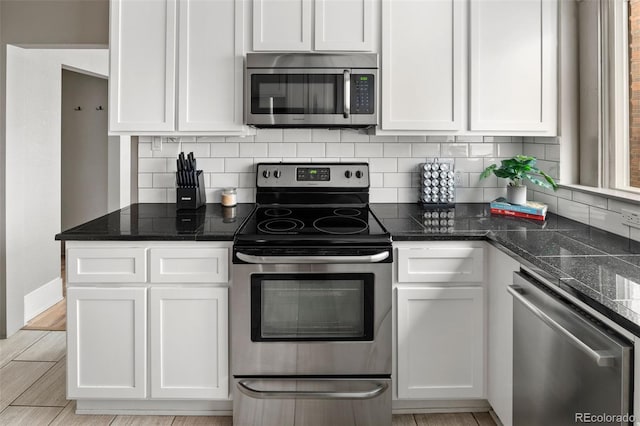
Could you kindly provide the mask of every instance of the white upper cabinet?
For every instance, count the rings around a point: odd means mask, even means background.
[[[372,50],[372,0],[315,0],[315,28],[314,49],[320,51],[350,50],[359,51],[368,51]]]
[[[520,132],[535,131],[552,135],[556,133],[557,109],[557,2],[546,0],[494,0],[490,1],[472,0],[470,12],[470,129],[474,131],[494,130]]]
[[[244,1],[226,0],[155,0],[151,1],[129,0],[111,0],[110,81],[110,131],[117,133],[160,134],[164,132],[221,132],[238,134],[242,129],[243,13]]]
[[[242,80],[243,74],[242,39],[236,35],[236,27],[242,28],[242,14],[236,10],[242,6],[242,1],[224,0],[180,0],[179,45],[179,82],[178,86],[179,100],[179,112],[178,129],[182,131],[240,131],[242,126]]]
[[[381,130],[389,133],[406,131],[421,134],[493,134],[553,136],[557,134],[557,14],[558,2],[554,0],[433,0],[421,2],[410,0],[382,0],[382,119]]]
[[[373,7],[375,0],[315,0],[315,10],[313,0],[253,0],[253,51],[368,51],[373,50]],[[312,33],[315,37],[312,43]]]
[[[459,0],[439,0],[419,2],[412,0],[384,0],[382,12],[382,128],[386,130],[462,130],[464,116],[463,88],[465,75],[466,3]]]
[[[147,130],[172,131],[175,127],[175,66],[176,0],[137,1],[127,0],[111,0],[110,43],[109,122],[111,131],[143,131]]]
[[[287,51],[306,51],[311,50],[311,1],[307,0],[253,0],[253,50],[260,51],[278,50]]]

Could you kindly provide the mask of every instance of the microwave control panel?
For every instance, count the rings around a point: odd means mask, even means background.
[[[351,79],[352,82],[351,87],[351,114],[374,114],[375,93],[374,86],[375,83],[373,74],[352,74]]]

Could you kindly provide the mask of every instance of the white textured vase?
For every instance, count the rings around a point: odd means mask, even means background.
[[[527,198],[527,187],[523,185],[524,186],[513,186],[507,185],[507,201],[512,204],[522,205],[526,204]]]

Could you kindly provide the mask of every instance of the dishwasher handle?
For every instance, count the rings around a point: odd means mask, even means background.
[[[530,311],[546,324],[567,338],[577,347],[587,354],[590,358],[594,360],[599,367],[610,367],[614,365],[615,360],[615,356],[603,351],[595,350],[577,337],[557,322],[523,296],[521,287],[513,286],[508,286],[507,290],[512,296],[526,307]]]

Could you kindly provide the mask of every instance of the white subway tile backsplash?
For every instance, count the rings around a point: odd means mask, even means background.
[[[256,174],[254,173],[238,173],[238,187],[246,188],[251,187],[255,187],[256,179]]]
[[[283,129],[258,129],[255,138],[255,142],[283,142]]]
[[[419,192],[418,188],[397,188],[397,202],[402,203],[414,203],[418,201],[419,196]]]
[[[383,157],[383,143],[359,143],[355,145],[355,155],[359,157]]]
[[[231,137],[226,137],[225,140],[227,142],[234,142],[243,143],[254,142],[255,140],[255,136],[229,136]]]
[[[450,142],[455,142],[456,140],[455,136],[427,136],[426,139],[428,143],[436,142],[443,143],[447,142],[452,143]]]
[[[295,157],[296,155],[297,143],[268,143],[268,152],[267,157]]]
[[[468,157],[468,153],[469,145],[465,143],[454,143],[452,144],[443,144],[441,147],[441,155],[444,157]]]
[[[398,190],[395,188],[370,188],[370,202],[375,203],[391,203],[398,202]]]
[[[355,149],[353,143],[326,143],[326,155],[334,157],[354,157]]]
[[[175,173],[153,173],[153,188],[175,188]]]
[[[211,151],[211,157],[239,157],[239,143],[229,142],[224,142],[220,143],[210,143]]]
[[[456,136],[455,140],[457,141],[455,142],[483,142],[483,136],[469,135],[462,135],[460,136]]]
[[[632,210],[634,211],[639,210],[638,205],[636,205],[613,199],[608,199],[608,204],[607,206],[608,210],[614,211],[620,214],[622,209],[627,209]]]
[[[404,143],[410,142],[414,142],[416,143],[420,142],[424,142],[423,143],[427,141],[427,137],[425,136],[399,136],[397,141],[400,142],[406,142]]]
[[[506,187],[501,187],[503,188],[484,188],[483,191],[483,201],[485,202],[489,202],[499,197],[506,197]]]
[[[545,154],[544,159],[550,161],[560,161],[560,146],[558,145],[545,145]]]
[[[177,145],[181,145],[181,151],[185,152],[185,155],[190,152],[193,152],[196,158],[206,157],[210,157],[210,144],[206,143],[201,143],[191,142],[189,143],[182,143]],[[167,144],[162,144],[165,145]]]
[[[403,173],[419,173],[419,164],[424,161],[424,159],[416,158],[397,158],[397,171]]]
[[[138,187],[141,188],[151,188],[153,185],[153,173],[138,173]]]
[[[312,142],[311,133],[311,129],[286,129],[283,134],[283,142]]]
[[[607,209],[607,200],[606,198],[590,194],[579,192],[575,191],[577,192],[573,192],[573,201],[575,201],[604,209]]]
[[[492,175],[484,179],[480,180],[481,173],[475,172],[468,174],[469,178],[469,184],[476,187],[489,188],[493,187],[494,188],[499,188],[501,187],[506,188],[506,185],[498,185],[498,180],[496,176]]]
[[[491,143],[504,142],[512,142],[512,137],[510,136],[484,136],[483,138],[483,142],[487,143],[487,142]]]
[[[138,145],[138,157],[141,158],[153,157],[153,152],[151,149],[151,143],[143,142],[139,142]]]
[[[421,158],[423,162],[426,158],[433,157],[440,157],[440,149],[441,145],[436,143],[413,143],[411,148],[412,152],[412,156]]]
[[[210,186],[215,187],[239,187],[239,173],[210,173]],[[244,174],[251,174],[249,173],[241,173]]]
[[[384,173],[383,182],[384,182],[383,186],[386,187],[404,188],[411,187],[416,187],[413,183],[413,173]]]
[[[223,136],[200,136],[196,138],[196,142],[199,143],[225,142],[225,137]]]
[[[138,173],[162,173],[167,172],[167,160],[163,158],[138,158]]]
[[[622,214],[592,206],[589,206],[589,225],[629,238],[630,234],[629,228],[631,227],[622,224]]]
[[[397,172],[397,158],[372,158],[369,163],[370,167],[370,172]]]
[[[470,203],[475,202],[483,202],[484,198],[483,191],[475,188],[465,188],[457,187],[455,196],[456,198],[456,202]]]
[[[370,172],[370,187],[383,187],[383,181],[384,173],[376,173]]]
[[[557,213],[564,216],[577,221],[585,223],[589,223],[589,207],[588,205],[569,200],[563,199],[558,199],[558,208]]]
[[[269,144],[256,142],[257,143],[251,143],[239,144],[239,151],[240,157],[264,157],[268,156],[268,148]]]
[[[460,170],[464,172],[482,172],[484,169],[484,163],[482,158],[455,158],[455,170]]]
[[[411,157],[411,148],[412,144],[408,143],[384,143],[383,148],[384,153],[384,157]]]
[[[317,142],[340,142],[340,130],[334,129],[312,129],[311,140]]]
[[[492,157],[496,155],[495,145],[491,143],[469,143],[469,153],[470,157]]]
[[[369,135],[365,133],[359,131],[347,129],[340,129],[340,142],[350,142],[354,143],[359,142],[369,142]]]
[[[254,163],[253,158],[226,158],[224,161],[224,172],[236,172],[247,173],[254,172]]]
[[[162,189],[142,188],[138,188],[138,202],[143,203],[160,203],[175,202],[175,200],[168,200],[167,195],[167,190],[163,188]]]
[[[369,141],[372,142],[378,142],[382,143],[387,142],[395,142],[399,141],[397,136],[377,135],[369,135]]]
[[[238,188],[237,193],[237,201],[241,203],[250,203],[255,202],[255,188]]]
[[[308,157],[325,157],[325,143],[308,142],[306,143],[297,143],[297,155]]]
[[[497,148],[497,157],[508,158],[523,154],[522,145],[517,143],[500,143],[496,144]]]
[[[532,143],[523,143],[523,151],[524,155],[536,157],[538,159],[545,159],[545,145],[538,144]]]
[[[549,211],[554,213],[558,213],[558,202],[559,198],[540,192],[527,191],[533,194],[533,200],[549,205],[548,206]]]
[[[197,158],[197,165],[198,169],[202,170],[206,173],[219,172],[225,172],[225,163],[223,158]]]

